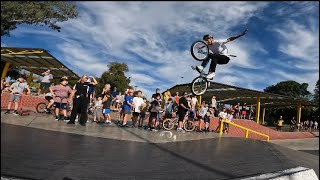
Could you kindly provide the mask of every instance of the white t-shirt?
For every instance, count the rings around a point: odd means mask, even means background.
[[[228,119],[230,121],[234,120],[233,119],[233,115],[231,114],[229,114]]]
[[[22,93],[24,90],[25,89],[28,87],[27,83],[25,82],[20,83],[19,80],[18,82],[14,82],[10,87],[12,88],[15,93]]]
[[[208,45],[209,49],[210,52],[216,54],[228,54],[228,50],[225,44],[227,43],[227,40],[216,40],[212,45]]]
[[[98,100],[96,101],[95,102],[95,106],[97,109],[101,109],[102,107],[102,102],[103,104],[102,100]]]
[[[191,105],[195,106],[196,105],[198,100],[196,99],[198,98],[194,97],[191,99]]]
[[[134,97],[133,100],[133,104],[135,105],[135,109],[134,112],[140,113],[141,112],[140,109],[141,109],[140,106],[144,103],[143,98],[139,97]]]
[[[47,74],[46,76],[45,74],[41,81],[42,82],[46,83],[50,83],[50,79],[53,79],[53,75],[51,74]]]
[[[219,117],[223,118],[221,119],[226,119],[227,117],[227,113],[222,111],[219,113]]]

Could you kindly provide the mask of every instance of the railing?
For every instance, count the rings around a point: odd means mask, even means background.
[[[248,138],[249,132],[249,131],[256,134],[263,136],[267,138],[266,141],[268,142],[270,141],[270,137],[268,135],[255,131],[245,127],[239,125],[234,123],[227,120],[222,120],[220,126],[220,137],[223,133],[223,129],[224,123],[227,123],[234,126],[244,130],[246,130],[245,138]]]

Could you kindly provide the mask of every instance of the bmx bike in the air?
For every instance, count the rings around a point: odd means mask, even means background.
[[[191,91],[193,94],[198,96],[204,94],[209,86],[210,86],[210,80],[206,78],[208,74],[202,70],[202,72],[200,72],[200,76],[196,77],[197,78],[193,79],[191,87]],[[209,51],[209,48],[206,42],[204,41],[195,41],[191,46],[191,54],[194,59],[198,61],[202,61],[207,59],[212,52]],[[231,57],[236,57],[235,55],[225,54],[224,55]],[[190,67],[194,70],[196,70],[196,67],[192,66]]]

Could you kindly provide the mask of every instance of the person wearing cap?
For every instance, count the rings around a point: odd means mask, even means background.
[[[225,44],[245,35],[247,30],[246,30],[240,34],[236,36],[230,37],[227,39],[221,41],[219,40],[215,40],[213,36],[209,34],[203,35],[203,39],[208,45],[209,50],[209,54],[208,58],[203,61],[201,65],[197,66],[196,65],[196,70],[201,73],[211,59],[211,62],[209,72],[206,78],[208,79],[212,79],[214,78],[217,64],[226,64],[228,63],[230,59],[227,55],[228,55],[228,51],[226,46]]]
[[[179,100],[179,104],[177,113],[179,116],[178,122],[178,126],[177,130],[179,131],[183,131],[182,126],[183,128],[183,122],[185,118],[187,112],[190,108],[188,103],[187,98],[189,96],[187,92],[184,92],[182,97]]]
[[[281,131],[281,129],[283,125],[284,119],[283,121],[282,117],[281,115],[277,122],[277,131]]]
[[[64,117],[62,120],[66,120],[68,119],[67,114],[67,107],[68,99],[71,100],[71,94],[72,90],[68,85],[68,78],[65,76],[64,76],[60,79],[60,83],[61,84],[50,87],[49,88],[50,92],[54,100],[55,109],[55,113],[56,117],[55,120],[59,120],[60,114],[60,110],[62,110]]]
[[[127,123],[128,120],[130,115],[131,115],[132,110],[134,107],[133,102],[133,98],[134,90],[129,88],[128,93],[125,97],[124,101],[123,110],[124,113],[123,124],[119,126],[122,127],[130,127]]]
[[[41,75],[43,75],[43,79],[42,77],[40,84],[40,87],[38,91],[39,94],[41,94],[41,90],[44,96],[45,94],[45,93],[49,92],[50,83],[53,78],[53,75],[51,74],[49,68],[48,70],[42,73]]]
[[[9,88],[10,93],[11,91],[9,98],[8,110],[4,113],[7,114],[11,113],[10,112],[12,102],[14,102],[15,105],[14,110],[14,115],[19,115],[18,111],[18,106],[21,99],[21,97],[25,89],[27,89],[27,94],[30,94],[30,90],[29,87],[25,81],[25,79],[23,75],[20,75],[16,82],[12,84]]]

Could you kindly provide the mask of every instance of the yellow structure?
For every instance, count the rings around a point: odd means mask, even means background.
[[[260,113],[260,95],[257,96],[256,111],[256,119],[257,123],[259,123]]]
[[[301,117],[301,104],[299,101],[297,108],[297,123],[300,123]]]
[[[270,137],[268,135],[255,131],[239,125],[229,121],[230,120],[222,120],[220,126],[220,133],[219,131],[220,137],[221,137],[223,133],[223,127],[224,123],[227,123],[234,126],[244,130],[246,131],[245,138],[248,138],[249,136],[249,132],[250,132],[266,137],[266,141],[268,142],[270,141]]]
[[[263,112],[262,117],[262,123],[264,126],[265,113],[265,108],[263,108],[263,110],[262,114]]]
[[[201,103],[202,97],[203,96],[197,96],[198,104],[200,108],[202,101]]]
[[[7,62],[6,63],[3,70],[1,78],[5,78],[7,74],[10,64],[11,63]]]
[[[32,82],[33,78],[33,73],[30,73],[28,77],[27,82],[29,84]]]

